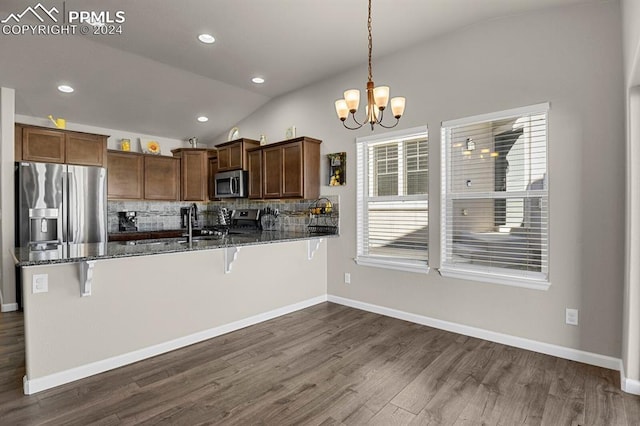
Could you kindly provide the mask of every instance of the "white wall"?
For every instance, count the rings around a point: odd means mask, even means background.
[[[341,237],[328,242],[328,289],[331,294],[435,318],[619,358],[621,347],[624,235],[624,106],[620,8],[618,2],[600,2],[551,9],[481,23],[383,58],[374,57],[373,74],[375,83],[391,85],[391,95],[407,96],[407,111],[399,127],[406,128],[427,124],[430,131],[430,262],[433,269],[427,276],[359,266],[352,261],[356,254],[355,181],[355,137],[371,134],[366,128],[356,131],[344,130],[335,115],[333,103],[346,88],[366,86],[366,65],[276,99],[239,124],[241,135],[250,137],[265,133],[272,142],[283,138],[286,127],[295,124],[299,134],[323,139],[322,154],[347,151],[347,187],[323,187],[323,193],[341,195]],[[552,286],[547,292],[439,277],[436,269],[439,265],[439,228],[440,142],[439,126],[442,121],[549,101],[552,107],[549,116],[549,159],[551,252],[550,271]],[[579,327],[564,324],[566,307],[580,309]],[[351,284],[343,284],[343,272],[351,272]]]
[[[626,228],[625,281],[623,315],[623,343],[622,352],[623,366],[626,379],[622,384],[624,389],[640,394],[640,262],[637,258],[640,254],[640,223],[638,219],[640,212],[640,151],[638,147],[640,142],[640,3],[636,0],[623,0],[621,4],[623,23],[623,41],[624,51],[627,129],[626,198]]]
[[[15,268],[11,252],[15,244],[14,209],[14,132],[15,90],[7,88],[0,88],[0,213],[0,244],[2,252],[0,271],[0,312],[17,310],[15,294]]]

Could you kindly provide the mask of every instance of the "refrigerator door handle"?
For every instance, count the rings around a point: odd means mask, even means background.
[[[74,243],[77,241],[79,221],[79,215],[80,213],[78,203],[78,189],[75,175],[72,169],[69,167],[67,174],[67,184],[65,189],[67,189],[67,203],[65,203],[68,211],[66,216],[68,221],[68,230],[66,234],[68,244],[69,243]]]
[[[68,216],[69,209],[68,204],[69,200],[68,189],[68,173],[65,165],[65,170],[62,174],[62,203],[60,209],[61,213],[59,216],[58,222],[59,238],[60,242],[64,243],[68,242],[68,235],[69,231]]]

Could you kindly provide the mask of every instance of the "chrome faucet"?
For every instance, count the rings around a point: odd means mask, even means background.
[[[197,218],[197,206],[194,202],[189,208],[188,213],[188,232],[187,237],[188,241],[191,245],[193,238],[193,221],[198,219]]]

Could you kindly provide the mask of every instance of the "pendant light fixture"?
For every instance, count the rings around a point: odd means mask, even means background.
[[[404,97],[395,97],[391,99],[391,105],[392,113],[396,120],[395,124],[389,126],[382,124],[384,110],[386,109],[389,98],[389,86],[383,86],[374,87],[374,83],[372,77],[372,30],[371,7],[371,0],[368,1],[368,80],[366,88],[367,99],[366,118],[362,123],[357,120],[355,115],[358,109],[360,98],[360,91],[357,89],[349,89],[344,92],[344,98],[336,101],[335,106],[338,117],[342,122],[345,128],[352,130],[360,129],[365,123],[370,123],[372,132],[376,124],[386,128],[393,128],[399,123],[399,119],[403,114],[406,101]],[[356,125],[355,127],[350,127],[345,123],[350,113]]]

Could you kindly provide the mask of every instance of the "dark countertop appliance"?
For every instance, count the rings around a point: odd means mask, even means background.
[[[118,213],[119,231],[138,231],[137,222],[137,211],[122,211]]]
[[[249,231],[261,229],[260,224],[260,209],[235,209],[231,215],[231,222],[228,228],[235,230],[245,230]]]

